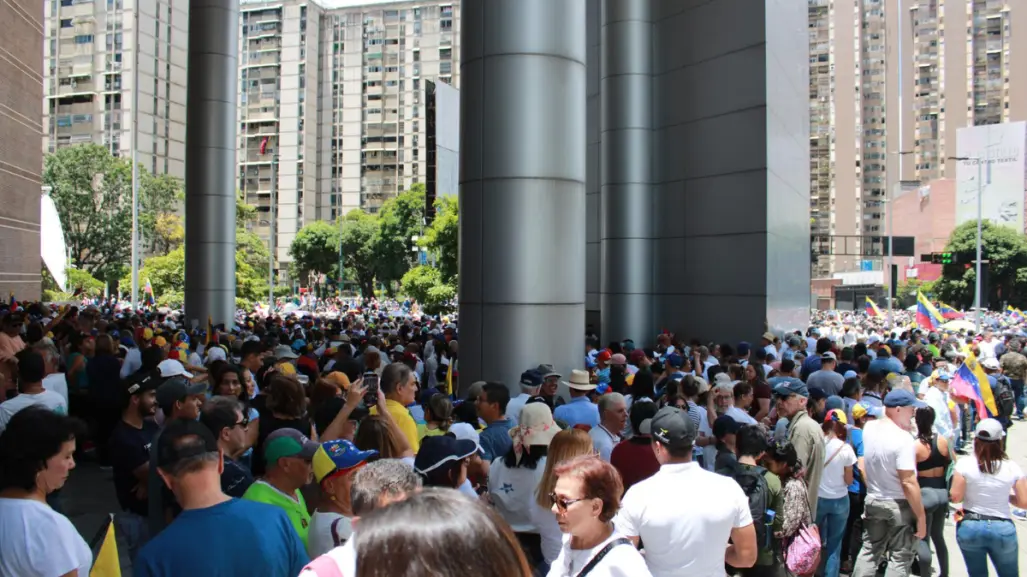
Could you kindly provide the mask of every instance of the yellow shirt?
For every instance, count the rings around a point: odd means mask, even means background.
[[[412,449],[415,453],[419,450],[420,441],[417,424],[411,415],[408,409],[400,403],[391,399],[386,399],[386,406],[390,414],[400,430],[406,438]],[[378,415],[377,407],[371,409],[371,414]]]

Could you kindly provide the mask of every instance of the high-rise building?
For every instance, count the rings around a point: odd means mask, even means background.
[[[0,291],[3,299],[12,294],[19,300],[37,300],[40,295],[40,205],[42,158],[38,137],[41,132],[40,105],[43,94],[42,76],[43,18],[39,5],[35,0],[13,0],[0,3],[0,20],[5,28],[0,38],[0,51],[5,55],[0,60],[0,162],[4,173],[0,181]]]
[[[280,272],[291,259],[287,250],[300,227],[314,220],[333,220],[355,208],[376,212],[386,200],[425,178],[427,160],[425,132],[427,128],[424,99],[425,82],[431,80],[458,85],[458,1],[403,1],[330,9],[303,0],[263,1],[243,3],[240,30],[239,187],[249,203],[257,206],[258,218],[253,230],[265,240],[269,236],[272,184],[272,161],[277,157],[275,248]]]
[[[1027,28],[1027,4],[1003,0],[808,0],[810,52],[811,231],[815,234],[849,237],[848,248],[882,252],[880,242],[870,239],[871,247],[861,247],[863,235],[887,235],[887,194],[900,180],[924,182],[955,175],[956,131],[961,127],[1027,120],[1027,34],[1012,33]],[[821,256],[813,265],[813,278],[860,268],[860,258],[852,256]],[[873,268],[880,268],[881,259],[871,259]]]
[[[45,0],[44,5],[43,152],[52,152],[60,147],[88,142],[104,145],[116,156],[131,157],[133,119],[137,126],[135,147],[138,162],[154,173],[184,177],[188,0]]]

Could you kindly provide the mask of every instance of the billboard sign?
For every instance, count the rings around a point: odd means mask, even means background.
[[[1025,171],[1025,148],[1027,144],[1027,121],[994,125],[985,125],[962,128],[957,131],[957,154],[962,160],[957,161],[956,190],[956,226],[977,219],[978,174],[980,165],[982,199],[981,213],[983,219],[1022,231],[1024,226]]]

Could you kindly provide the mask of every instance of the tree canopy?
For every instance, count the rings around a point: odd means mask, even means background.
[[[459,205],[458,198],[453,195],[445,195],[437,198],[435,202],[436,212],[435,218],[419,242],[422,247],[434,258],[441,274],[441,280],[456,287],[459,268]]]
[[[410,189],[385,202],[379,212],[379,224],[377,236],[375,240],[375,251],[377,267],[376,274],[378,281],[382,283],[391,291],[393,282],[398,282],[414,263],[415,254],[412,250],[414,243],[412,237],[422,235],[424,231],[425,199],[425,189],[423,184],[415,184]]]
[[[338,276],[338,256],[340,237],[339,227],[325,221],[313,221],[299,230],[289,249],[289,253],[293,260],[293,271],[303,283],[311,272],[316,275],[323,274],[335,280]]]
[[[1027,239],[1020,231],[996,225],[986,220],[982,222],[982,258],[989,261],[985,266],[987,271],[987,292],[982,297],[982,302],[987,302],[994,308],[1006,302],[1018,307],[1027,306]],[[944,265],[941,278],[935,282],[934,289],[940,299],[952,305],[965,308],[973,306],[976,278],[976,271],[973,262],[976,257],[976,220],[959,225],[952,233],[944,250],[958,254],[957,264]]]
[[[376,274],[376,242],[379,232],[379,221],[376,217],[355,208],[345,216],[342,234],[344,262],[344,267],[355,278],[362,295],[369,298],[374,296],[374,289]]]

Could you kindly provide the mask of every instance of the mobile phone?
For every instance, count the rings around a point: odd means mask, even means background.
[[[365,372],[362,377],[363,385],[367,389],[364,395],[364,405],[369,408],[376,406],[378,401],[379,383],[379,376],[374,372]]]

